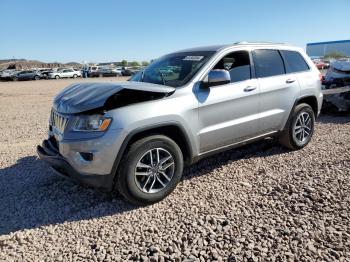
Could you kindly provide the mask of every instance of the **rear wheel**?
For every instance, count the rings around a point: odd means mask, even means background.
[[[73,76],[74,79],[78,77],[77,76],[75,73]]]
[[[314,112],[310,105],[303,103],[296,106],[293,111],[289,125],[280,137],[280,143],[285,146],[293,150],[301,149],[307,145],[311,140],[312,136],[314,132],[315,116]]]
[[[162,135],[156,135],[144,138],[133,143],[126,154],[123,158],[117,175],[116,184],[118,190],[127,200],[134,204],[141,205],[149,204],[157,202],[163,199],[172,192],[182,177],[183,165],[183,156],[180,148],[174,141],[167,137]]]
[[[34,80],[39,80],[40,78],[40,77],[36,75],[34,78]]]
[[[60,79],[60,77],[61,76],[57,75],[56,74],[55,79]]]

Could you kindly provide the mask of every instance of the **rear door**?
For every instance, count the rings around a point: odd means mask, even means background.
[[[319,75],[315,74],[307,63],[304,58],[298,51],[288,50],[280,50],[285,62],[287,74],[294,74],[296,77],[300,85],[306,93],[310,93],[313,94],[315,87],[315,86],[319,80]]]
[[[283,128],[286,122],[294,103],[300,94],[300,87],[295,74],[286,72],[286,66],[279,50],[275,49],[255,49],[253,52],[253,56],[256,73],[260,88],[260,103],[259,107],[260,115],[259,127],[261,134],[265,134],[274,132]]]

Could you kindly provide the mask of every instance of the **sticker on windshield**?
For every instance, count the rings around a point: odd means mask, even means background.
[[[187,56],[182,60],[187,61],[201,61],[202,60],[204,56]]]

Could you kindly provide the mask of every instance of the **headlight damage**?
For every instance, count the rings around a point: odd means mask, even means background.
[[[106,131],[109,126],[112,120],[111,118],[105,117],[101,115],[83,115],[78,117],[74,126],[74,131]]]

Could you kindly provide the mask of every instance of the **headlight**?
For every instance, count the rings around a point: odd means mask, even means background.
[[[77,131],[103,131],[107,130],[107,129],[110,124],[112,119],[111,118],[107,118],[103,116],[99,115],[91,115],[87,116],[79,116],[75,124],[74,130]]]

